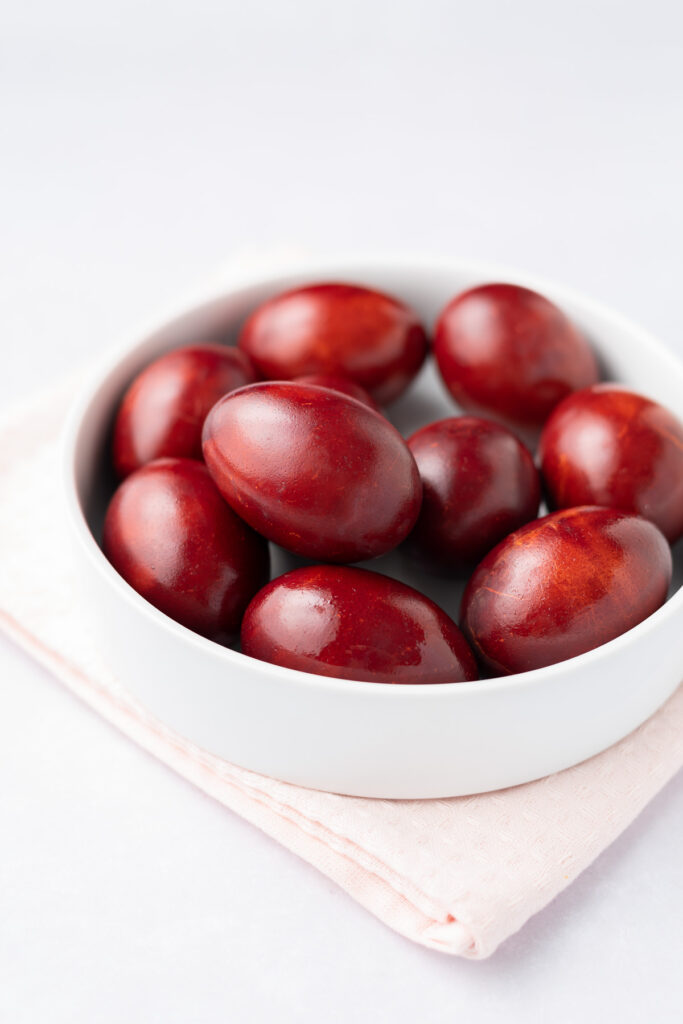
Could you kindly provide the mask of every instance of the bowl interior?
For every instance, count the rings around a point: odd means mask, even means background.
[[[223,296],[202,302],[149,333],[103,371],[80,416],[74,454],[77,494],[86,522],[99,545],[104,512],[116,484],[110,465],[109,451],[113,419],[122,394],[134,376],[155,357],[172,348],[193,342],[212,341],[234,344],[244,319],[259,303],[286,288],[323,279],[349,280],[386,290],[414,306],[429,329],[446,302],[461,289],[490,280],[510,280],[533,287],[555,300],[586,333],[598,354],[604,379],[620,381],[662,402],[683,419],[683,365],[645,333],[609,311],[566,290],[505,270],[473,266],[451,269],[413,264],[384,266],[371,262],[367,264],[330,265],[279,275],[264,282],[227,291]],[[460,412],[441,382],[432,360],[428,361],[411,389],[387,410],[389,418],[405,437],[424,424]],[[429,596],[457,621],[464,579],[441,578],[426,572],[398,551],[363,565],[407,582]],[[273,577],[306,562],[271,544]],[[674,577],[671,594],[683,585],[683,542],[674,548]]]

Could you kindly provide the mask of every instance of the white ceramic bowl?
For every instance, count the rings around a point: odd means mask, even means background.
[[[188,340],[234,338],[245,315],[261,301],[287,287],[322,279],[350,280],[386,290],[414,305],[429,326],[448,299],[464,287],[489,280],[510,280],[535,288],[557,301],[587,332],[603,361],[605,373],[659,400],[683,418],[683,366],[652,337],[612,312],[568,290],[498,267],[407,259],[354,259],[316,262],[225,286],[151,332],[144,332],[99,371],[74,408],[65,436],[65,488],[76,553],[111,663],[129,688],[159,719],[201,747],[249,769],[309,787],[362,796],[401,798],[443,797],[491,790],[528,781],[580,762],[623,737],[656,710],[683,678],[683,590],[679,590],[681,553],[677,552],[677,581],[667,604],[637,627],[599,649],[548,668],[506,678],[463,684],[395,686],[340,680],[298,672],[259,662],[193,634],[149,605],[111,567],[97,545],[104,507],[114,485],[107,467],[108,436],[117,404],[129,380],[155,356]],[[425,423],[457,411],[429,365],[412,388],[391,410],[392,419],[406,434]],[[400,575],[457,616],[461,587],[417,572],[390,555],[373,566]],[[290,555],[275,552],[276,575],[293,563]]]

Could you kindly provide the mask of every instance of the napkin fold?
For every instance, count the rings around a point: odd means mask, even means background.
[[[577,766],[539,781],[490,794],[449,799],[388,801],[347,797],[304,789],[247,771],[203,751],[155,719],[126,691],[125,680],[116,678],[103,660],[89,626],[91,611],[74,575],[70,557],[71,545],[61,497],[59,433],[76,385],[72,380],[11,411],[0,424],[0,627],[97,712],[170,767],[321,870],[390,927],[422,945],[471,958],[485,958],[575,878],[630,822],[683,763],[683,686],[646,723],[611,749]]]

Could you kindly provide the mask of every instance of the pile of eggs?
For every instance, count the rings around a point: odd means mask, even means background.
[[[662,405],[615,383],[600,383],[597,360],[585,336],[557,306],[536,292],[513,284],[488,283],[456,295],[438,317],[430,348],[446,387],[464,413],[430,423],[404,440],[385,411],[410,386],[430,352],[428,336],[414,311],[396,298],[358,285],[325,282],[280,293],[251,312],[234,346],[195,342],[157,358],[134,379],[122,400],[113,425],[112,459],[119,482],[104,519],[103,548],[111,564],[138,593],[177,622],[218,643],[240,642],[244,655],[307,672],[379,683],[454,683],[540,668],[589,651],[632,628],[665,602],[673,571],[670,545],[683,535],[683,425]],[[396,549],[425,573],[467,581],[458,624],[426,595],[387,574],[353,566]],[[299,567],[270,580],[269,542],[299,557]],[[538,519],[542,498],[552,512]]]

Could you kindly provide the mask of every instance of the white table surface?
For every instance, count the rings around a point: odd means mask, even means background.
[[[378,2],[187,3],[122,0],[113,5],[42,1],[3,6],[0,15],[0,333],[2,406],[86,359],[240,252],[396,248],[507,262],[588,291],[642,322],[683,355],[682,277],[683,77],[679,48],[683,17],[677,1],[631,2]],[[0,1019],[14,1024],[335,1021],[634,1022],[680,1020],[682,779],[672,782],[623,836],[570,888],[485,963],[464,962],[419,948],[386,929],[320,874],[164,768],[96,717],[7,641],[0,640]]]

